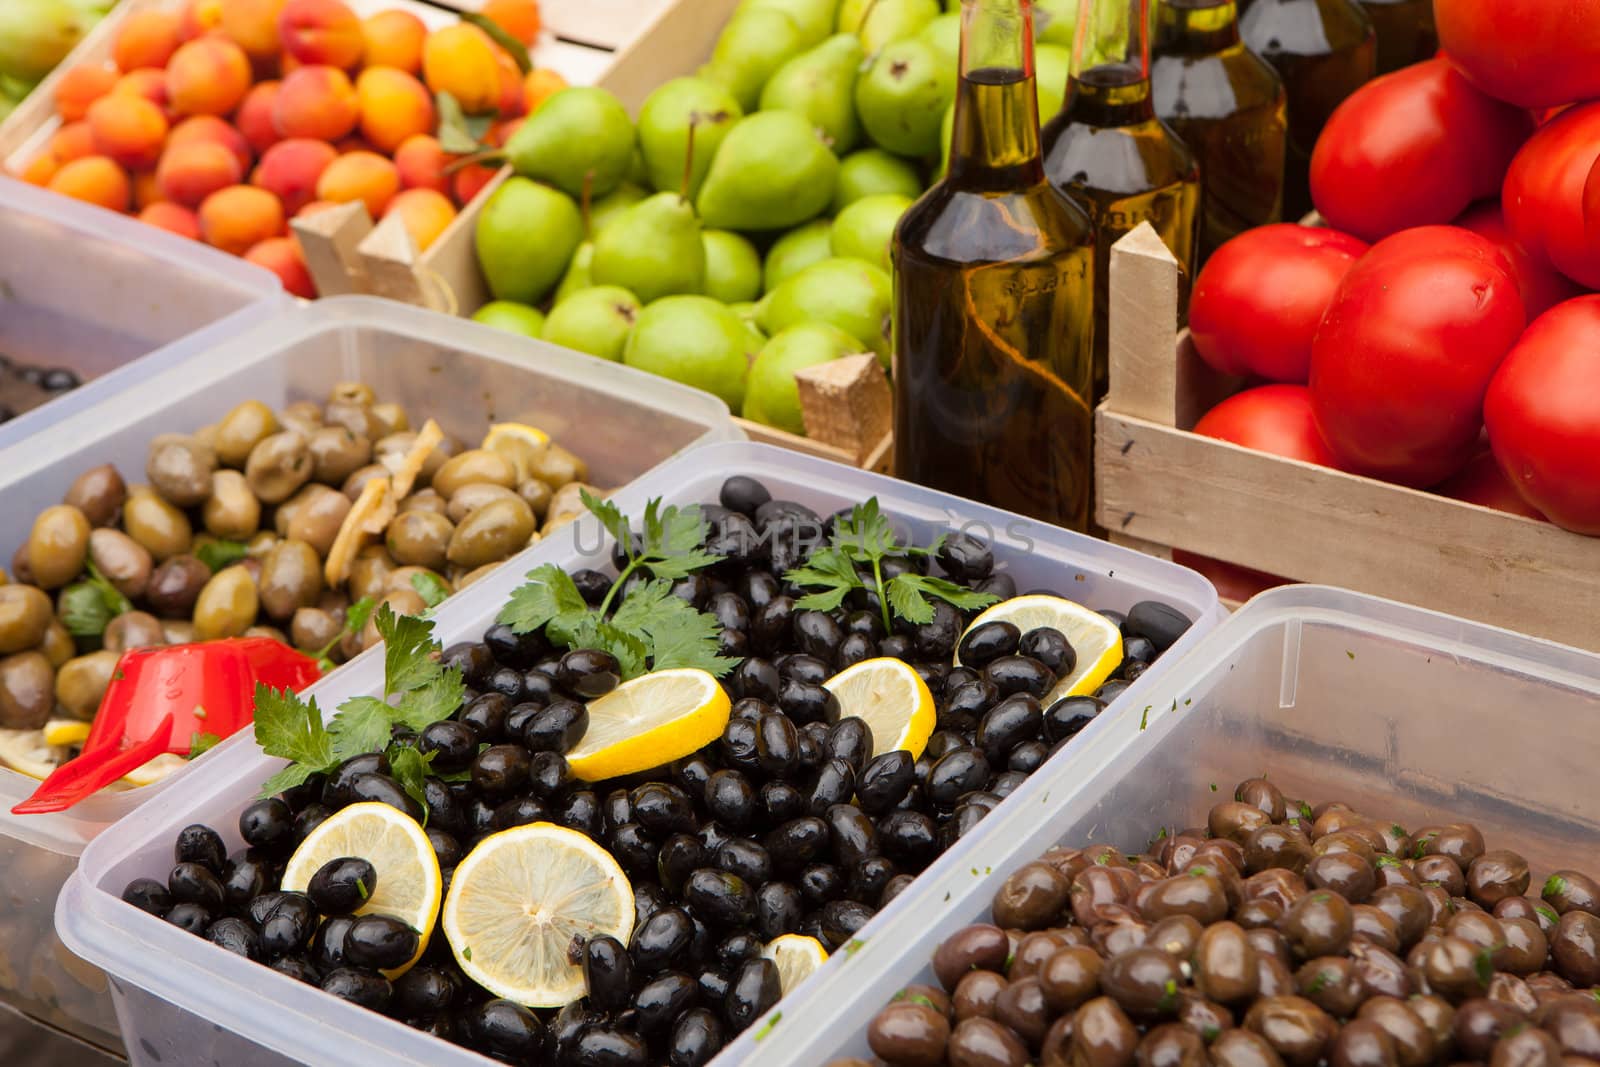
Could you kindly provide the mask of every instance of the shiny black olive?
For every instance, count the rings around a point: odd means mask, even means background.
[[[822,940],[829,952],[835,951],[847,943],[853,935],[872,918],[874,908],[853,900],[836,900],[824,906],[821,917]]]
[[[721,821],[737,829],[750,826],[757,816],[756,794],[745,775],[736,770],[718,770],[711,775],[704,788],[704,803],[711,818]]]
[[[720,823],[715,820],[709,820],[701,824],[698,836],[703,849],[708,856],[714,856],[722,847],[736,836]]]
[[[472,782],[477,789],[488,797],[504,797],[520,791],[528,784],[531,762],[529,751],[517,744],[499,744],[484,750],[473,758],[470,769]]]
[[[1091,696],[1070,696],[1054,702],[1045,712],[1043,722],[1044,737],[1053,743],[1074,736],[1098,716],[1105,707],[1103,702]]]
[[[547,1063],[564,1065],[571,1062],[571,1056],[579,1036],[586,1028],[605,1022],[606,1015],[588,1009],[584,1000],[580,999],[564,1006],[550,1023],[545,1043],[548,1049]]]
[[[461,984],[456,971],[420,963],[395,980],[393,1006],[402,1014],[409,1016],[431,1016],[449,1009],[461,991]]]
[[[621,682],[621,670],[615,657],[603,650],[591,649],[575,649],[562,656],[555,676],[557,684],[564,690],[584,700],[591,700],[608,693]]]
[[[602,1011],[617,1011],[629,1004],[633,980],[633,962],[626,949],[616,938],[602,935],[590,939],[584,944],[582,965],[586,989],[591,1006]]]
[[[853,716],[837,720],[828,730],[826,752],[829,757],[845,761],[859,776],[872,757],[873,739],[870,729],[865,721]]]
[[[848,802],[856,790],[856,775],[852,765],[839,758],[833,758],[825,762],[818,771],[807,798],[807,810],[811,815],[821,816],[832,806]]]
[[[734,660],[740,660],[749,656],[751,652],[749,640],[745,632],[728,628],[723,628],[718,635],[718,655]]]
[[[956,808],[950,820],[941,827],[942,842],[944,847],[948,847],[973,830],[988,813],[988,809],[980,805],[963,803]]]
[[[296,815],[294,825],[294,840],[296,844],[301,842],[324,821],[333,814],[332,809],[320,803],[313,803],[308,805]]]
[[[991,595],[1002,601],[1014,598],[1017,594],[1017,587],[1015,581],[1009,573],[996,573],[972,586],[975,591]]]
[[[571,572],[571,579],[586,603],[596,606],[602,602],[613,584],[612,579],[602,572],[587,567]]]
[[[352,803],[369,802],[384,803],[407,815],[419,824],[423,821],[424,812],[422,806],[407,793],[395,779],[386,774],[371,773],[356,775],[350,784],[349,790]]]
[[[942,692],[950,668],[946,663],[937,661],[926,661],[914,664],[914,669],[918,675],[931,692]]]
[[[780,678],[785,682],[794,680],[816,684],[826,681],[834,672],[827,662],[815,656],[801,653],[793,653],[778,657],[773,661],[779,670]]]
[[[516,1063],[530,1063],[538,1058],[545,1044],[544,1027],[533,1013],[522,1006],[503,999],[494,999],[481,1004],[466,1014],[461,1023],[469,1045],[500,1060]]]
[[[755,896],[755,929],[761,938],[768,941],[781,935],[796,931],[804,915],[805,901],[801,891],[793,885],[786,882],[771,881],[759,887]]]
[[[1014,624],[1002,621],[992,621],[973,628],[960,640],[959,657],[962,663],[980,670],[998,658],[1016,654],[1022,632]]]
[[[832,853],[836,862],[847,868],[862,858],[875,854],[878,848],[876,829],[869,817],[858,808],[848,804],[836,804],[826,812],[824,818],[828,828]]]
[[[672,903],[665,889],[653,882],[635,881],[634,888],[635,912],[635,928],[641,927],[649,918],[658,912],[670,907]]]
[[[486,834],[495,830],[496,805],[483,797],[477,796],[470,800],[462,811],[463,822],[465,827],[464,834],[468,839]]]
[[[769,554],[770,547],[757,530],[755,525],[744,515],[734,512],[721,516],[713,526],[706,542],[706,551],[725,558],[725,563],[717,569],[716,573],[728,574],[755,567]]]
[[[653,974],[665,967],[671,967],[680,962],[687,962],[687,953],[695,933],[693,924],[688,913],[677,907],[666,907],[650,916],[646,921],[635,928],[630,950],[636,968],[640,974]]]
[[[663,843],[657,858],[657,872],[663,886],[673,893],[681,892],[684,884],[692,872],[706,864],[706,854],[699,838],[688,834],[674,834]]]
[[[987,578],[993,570],[994,561],[992,552],[987,544],[970,534],[958,532],[947,536],[935,557],[941,568],[956,581],[969,582]]]
[[[909,661],[912,657],[913,645],[909,637],[899,634],[893,634],[879,641],[878,650],[880,656],[900,659]]]
[[[457,835],[430,824],[425,831],[442,869],[455,867],[466,854]]]
[[[1136,635],[1125,638],[1123,644],[1124,661],[1149,662],[1155,659],[1157,652],[1153,643],[1147,638]]]
[[[901,801],[914,783],[913,760],[908,751],[896,750],[879,755],[869,763],[856,781],[856,793],[861,809],[874,816],[888,811]]]
[[[180,831],[174,847],[174,862],[178,864],[191,863],[200,865],[219,877],[224,874],[228,862],[226,848],[219,834],[211,828],[202,824],[193,824]]]
[[[205,933],[206,939],[228,951],[248,959],[260,959],[260,946],[258,934],[250,924],[241,918],[225,917],[214,921]]]
[[[967,739],[961,732],[947,729],[937,730],[931,737],[924,748],[925,755],[936,761],[949,752],[960,748],[967,747]]]
[[[1111,678],[1104,683],[1092,694],[1095,698],[1108,705],[1124,693],[1131,683],[1125,679]]]
[[[1070,673],[1075,669],[1077,659],[1076,652],[1064,634],[1054,628],[1042,627],[1023,634],[1019,647],[1019,653],[1040,662],[1059,678]]]
[[[212,913],[220,913],[224,903],[225,895],[222,883],[209,867],[196,862],[187,861],[176,864],[169,875],[167,886],[175,902],[199,905]]]
[[[790,639],[795,613],[795,602],[792,597],[780,595],[755,611],[750,630],[750,636],[757,649],[767,653],[779,650]]]
[[[550,670],[530,669],[523,674],[522,683],[522,702],[542,705],[548,705],[563,697],[553,674],[556,664],[551,664]]]
[[[380,914],[370,914],[357,917],[346,935],[345,952],[347,960],[354,965],[382,970],[400,967],[413,958],[419,946],[420,938],[417,931],[397,918]]]
[[[507,624],[497,623],[484,632],[484,644],[497,662],[503,665],[525,671],[545,652],[548,646],[537,630],[520,635]]]
[[[579,831],[592,838],[598,839],[603,834],[604,822],[600,809],[599,797],[591,790],[577,790],[568,795],[557,811],[556,820],[562,826]]]
[[[734,695],[742,698],[753,697],[769,704],[776,704],[782,684],[778,669],[768,660],[753,657],[743,661],[734,671],[730,678],[730,688]]]
[[[370,861],[357,857],[341,857],[327,862],[314,873],[308,883],[306,893],[322,915],[339,915],[353,912],[362,906],[377,889],[377,873]]]
[[[512,702],[501,693],[484,693],[472,699],[459,714],[459,720],[477,730],[477,742],[492,744],[504,739],[504,727]]]
[[[166,921],[192,934],[203,935],[212,922],[212,913],[201,905],[189,902],[181,902],[172,906],[164,917]]]
[[[762,570],[755,570],[742,575],[735,586],[735,591],[746,601],[753,613],[781,594],[781,585],[772,574]]]
[[[876,855],[858,860],[850,869],[849,894],[852,899],[870,906],[876,904],[888,883],[898,872],[893,861],[884,856]]]
[[[548,821],[550,812],[547,805],[538,798],[530,795],[522,795],[504,801],[494,809],[491,822],[491,829],[497,832],[538,822]]]
[[[121,899],[148,913],[159,917],[163,915],[173,906],[174,900],[166,886],[156,880],[148,878],[137,878],[130,882],[123,891]]]
[[[754,892],[743,879],[726,871],[709,868],[703,868],[692,873],[685,884],[684,896],[695,913],[707,921],[729,926],[748,924],[754,916]]]
[[[275,879],[276,875],[269,872],[264,861],[242,854],[230,864],[222,881],[225,905],[228,910],[237,913],[242,913],[253,899],[263,891],[270,877]]]
[[[479,739],[477,730],[468,723],[452,720],[443,720],[427,725],[419,734],[417,747],[423,754],[434,753],[431,768],[436,773],[452,773],[466,769],[478,751]]]
[[[697,574],[684,577],[673,582],[671,588],[672,594],[698,610],[704,607],[710,595],[709,583],[705,577]]]
[[[675,785],[659,782],[649,782],[634,789],[630,795],[633,818],[652,834],[661,837],[674,833],[693,833],[698,827],[694,806],[688,795]]]
[[[354,916],[336,915],[327,918],[316,929],[311,940],[308,957],[313,966],[324,973],[346,966],[346,940],[349,931],[354,922]]]
[[[723,761],[748,772],[754,773],[759,771],[757,756],[757,722],[748,718],[731,718],[718,742],[719,751]]]
[[[892,811],[878,822],[878,837],[880,850],[901,868],[914,871],[920,870],[937,857],[940,851],[937,826],[932,818],[921,811]]]
[[[750,839],[736,838],[723,844],[717,851],[714,858],[715,866],[737,876],[750,885],[761,885],[772,878],[772,860],[765,848]]]
[[[794,723],[832,722],[839,717],[840,707],[837,696],[820,684],[793,678],[784,682],[779,692],[778,705]]]
[[[800,652],[826,662],[832,662],[845,635],[844,630],[836,620],[825,611],[803,610],[795,613],[792,622],[794,638]]]
[[[521,741],[530,752],[545,752],[566,753],[580,742],[587,730],[589,721],[587,707],[575,701],[558,699],[535,714],[521,733]]]
[[[320,977],[310,963],[301,956],[285,956],[271,961],[269,965],[271,969],[301,982],[317,986]]]
[[[751,622],[749,604],[735,592],[718,593],[711,598],[708,607],[709,613],[715,617],[721,627],[742,632],[748,630]]]
[[[847,890],[847,883],[844,875],[838,867],[830,864],[815,864],[805,867],[799,877],[799,886],[802,894],[814,907],[842,897]]]
[[[648,1046],[640,1037],[617,1026],[596,1025],[583,1030],[578,1036],[567,1061],[577,1067],[647,1067],[649,1060]]]
[[[465,826],[458,799],[447,783],[436,777],[430,776],[424,779],[423,790],[424,804],[427,810],[426,824],[428,829],[437,829],[452,834],[460,833]]]
[[[783,823],[766,836],[764,843],[778,870],[783,871],[799,870],[819,856],[829,841],[829,827],[820,817],[802,816]]]
[[[536,797],[552,802],[574,781],[564,755],[553,751],[542,751],[532,754],[529,772],[529,788]]]
[[[984,670],[985,677],[993,683],[1002,698],[1015,693],[1027,693],[1039,699],[1043,698],[1055,684],[1056,676],[1041,663],[1025,656],[1013,655],[1001,657],[989,663]]]
[[[767,782],[761,786],[759,797],[760,810],[765,813],[766,819],[773,824],[780,824],[804,815],[806,811],[806,796],[793,785],[783,782]]]
[[[484,691],[501,694],[513,702],[521,701],[523,694],[523,671],[510,667],[499,667],[490,673],[484,685]]]
[[[796,724],[783,714],[772,712],[763,715],[756,723],[756,762],[762,773],[774,778],[788,778],[799,770],[799,740]]]
[[[913,643],[919,655],[934,661],[943,669],[955,651],[965,621],[959,610],[947,602],[940,600],[933,603],[933,616],[930,621],[916,625],[912,631]]]
[[[962,685],[951,693],[941,712],[941,721],[947,716],[964,716],[975,722],[983,716],[1000,698],[1000,693],[993,683],[983,678],[978,679]]]
[[[453,667],[459,669],[465,682],[475,689],[483,689],[488,676],[498,666],[488,646],[477,642],[462,642],[450,646],[444,650],[440,658],[441,665],[447,669]]]
[[[863,634],[851,633],[842,640],[836,658],[836,664],[842,670],[861,662],[875,657],[878,653],[877,642],[871,637]]]
[[[782,993],[777,966],[772,960],[759,957],[742,963],[734,974],[723,1005],[726,1018],[735,1031],[741,1031],[752,1024],[776,1004]]]
[[[602,811],[608,831],[632,821],[632,812],[628,789],[620,788],[608,792],[602,803]]]
[[[1144,601],[1136,604],[1128,611],[1123,628],[1125,633],[1142,637],[1149,640],[1158,654],[1167,650],[1188,630],[1193,623],[1187,616],[1170,605],[1156,601]]]
[[[1022,743],[1038,739],[1044,715],[1038,700],[1028,693],[1016,693],[1001,700],[983,717],[976,734],[976,743],[992,766],[1002,765],[1013,748]]]
[[[748,516],[755,516],[758,510],[773,499],[769,490],[760,482],[753,478],[742,475],[736,475],[727,479],[721,487],[718,498],[722,506]]]
[[[942,810],[952,810],[962,795],[984,788],[990,774],[990,765],[983,752],[976,748],[962,748],[947,753],[934,764],[929,773],[926,789],[928,797],[933,804]]]
[[[775,706],[755,697],[744,697],[734,701],[730,711],[730,719],[747,719],[753,722],[758,721],[762,715],[769,714],[776,710]]]
[[[699,986],[691,976],[681,972],[668,972],[643,985],[633,996],[632,1003],[637,1016],[637,1027],[642,1034],[651,1035],[667,1030],[684,1013],[697,1004],[700,996]]]
[[[275,797],[271,797],[252,802],[243,810],[239,818],[239,827],[241,835],[246,844],[269,853],[279,853],[292,848],[294,834],[293,825],[294,813],[287,802]]]
[[[69,368],[61,367],[55,367],[45,371],[41,377],[39,383],[40,387],[49,393],[56,394],[66,392],[76,388],[80,385],[80,380],[76,372]]]
[[[695,978],[704,1001],[719,1005],[723,1003],[731,983],[730,977],[731,971],[715,966],[709,966],[700,970]]]
[[[888,905],[914,882],[914,876],[902,873],[891,878],[885,887],[877,902],[877,906],[880,910]]]
[[[1014,770],[1009,770],[997,775],[992,779],[989,785],[989,791],[994,795],[1002,799],[1008,796],[1018,788],[1027,778],[1027,774],[1023,772]]]
[[[386,978],[374,971],[352,967],[342,967],[332,971],[325,976],[319,986],[323,991],[371,1010],[381,1012],[387,1007],[392,996],[392,985]]]
[[[1135,660],[1124,660],[1117,673],[1117,677],[1130,684],[1144,674],[1151,666],[1147,662]]]

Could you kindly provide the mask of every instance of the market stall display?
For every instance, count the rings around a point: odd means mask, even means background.
[[[106,13],[115,0],[19,0],[0,10],[0,124],[71,51]]]

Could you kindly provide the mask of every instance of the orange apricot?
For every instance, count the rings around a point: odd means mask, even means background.
[[[170,201],[160,201],[149,205],[139,212],[138,218],[142,222],[194,240],[200,240],[199,216],[191,209]]]
[[[364,43],[364,65],[368,67],[382,66],[393,67],[415,75],[421,70],[423,50],[428,31],[424,23],[415,15],[406,11],[391,9],[367,17],[362,24]]]
[[[359,117],[359,107],[355,90],[343,70],[325,65],[299,67],[284,78],[275,97],[273,110],[274,126],[283,138],[315,138],[331,142],[340,139],[353,130]]]
[[[132,211],[138,212],[153,204],[162,202],[168,199],[162,192],[154,169],[144,169],[131,172],[130,181],[132,196]]]
[[[170,12],[153,9],[146,9],[129,14],[122,23],[112,46],[112,58],[119,69],[126,72],[142,68],[163,68],[182,42],[179,16]]]
[[[319,179],[338,154],[331,145],[314,139],[288,139],[271,146],[263,155],[251,179],[252,184],[267,190],[278,197],[287,213],[294,214],[315,197]]]
[[[566,79],[555,70],[543,67],[536,67],[524,77],[524,106],[527,113],[531,114],[546,100],[555,93],[568,86]]]
[[[312,300],[318,295],[298,242],[294,236],[276,236],[262,240],[244,252],[244,259],[277,274],[285,290],[292,295]]]
[[[140,96],[111,94],[98,100],[90,106],[87,119],[95,151],[126,167],[139,168],[152,167],[159,160],[169,129],[167,119],[159,107]]]
[[[224,34],[235,42],[253,59],[269,59],[279,55],[281,48],[278,21],[286,0],[224,0],[221,13],[221,28]]]
[[[210,36],[187,42],[175,52],[166,69],[167,89],[170,106],[177,115],[228,115],[237,108],[251,85],[252,73],[249,58],[236,42],[222,37]]]
[[[197,206],[212,193],[241,182],[243,175],[238,159],[223,145],[213,140],[197,140],[170,146],[163,153],[155,173],[159,188],[164,198],[191,207]]]
[[[524,113],[524,88],[523,75],[520,69],[506,52],[497,46],[495,51],[499,83],[499,95],[495,110],[501,118],[515,117]]]
[[[457,170],[453,175],[452,184],[455,201],[464,206],[471,202],[476,196],[494,177],[497,172],[496,168],[474,163]]]
[[[62,161],[55,156],[53,152],[47,150],[38,154],[17,173],[24,182],[42,187],[46,187],[62,165]]]
[[[238,161],[241,172],[247,170],[253,159],[251,148],[240,131],[220,117],[209,115],[195,115],[180,121],[172,128],[167,141],[167,149],[179,144],[197,141],[209,141],[217,143],[228,149]]]
[[[88,120],[81,120],[63,125],[52,136],[47,149],[59,164],[96,154],[92,132]]]
[[[513,118],[504,119],[491,125],[484,135],[484,141],[494,147],[503,147],[527,119],[526,115],[520,115]]]
[[[109,93],[118,80],[117,73],[107,68],[87,65],[77,65],[63,71],[55,89],[55,100],[58,113],[65,122],[79,121],[86,116],[88,108],[94,101]]]
[[[384,215],[398,215],[418,251],[426,251],[456,217],[456,209],[447,196],[432,189],[411,189],[400,192],[388,204]]]
[[[424,80],[431,92],[450,92],[468,113],[482,113],[494,110],[501,98],[501,75],[496,56],[498,50],[486,33],[471,24],[461,23],[442,28],[429,35],[423,49]]]
[[[109,95],[126,95],[142,97],[158,107],[170,117],[170,102],[168,96],[165,71],[155,68],[140,68],[123,75],[117,82]]]
[[[429,134],[417,134],[405,140],[395,151],[393,157],[403,189],[424,188],[448,194],[450,190],[450,180],[444,169],[453,157],[443,151],[435,137]]]
[[[274,80],[257,82],[247,93],[234,116],[234,125],[252,150],[259,155],[280,139],[274,116],[275,105],[281,82]]]
[[[127,212],[131,197],[131,184],[127,173],[111,159],[103,156],[90,156],[63,164],[49,180],[47,188],[63,195],[121,212]]]
[[[479,12],[497,24],[525,46],[532,46],[537,38],[541,27],[540,9],[536,0],[486,0]]]
[[[430,132],[435,128],[436,117],[433,99],[422,83],[405,71],[382,67],[368,67],[358,76],[355,86],[360,112],[360,126],[363,137],[378,150],[387,153],[393,152],[409,137]]]
[[[331,201],[318,199],[310,201],[294,214],[294,218],[307,218],[320,212],[339,207],[340,205]]]
[[[361,61],[364,45],[361,19],[341,0],[287,0],[279,16],[279,35],[285,53],[305,64],[352,68]]]
[[[221,29],[223,0],[189,0],[179,12],[179,31],[181,40],[188,41]]]
[[[341,203],[356,200],[362,201],[373,218],[378,219],[399,190],[400,181],[398,170],[390,160],[373,152],[358,151],[342,155],[327,166],[320,176],[316,189],[317,198]]]
[[[283,206],[275,195],[261,188],[245,185],[235,185],[214,192],[201,203],[199,210],[200,227],[203,239],[215,247],[239,256],[260,241],[282,234],[285,224]]]

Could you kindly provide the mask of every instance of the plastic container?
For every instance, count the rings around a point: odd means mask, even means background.
[[[52,423],[89,407],[243,329],[249,323],[291,306],[275,275],[241,259],[113,213],[0,176],[0,354],[19,364],[71,367],[86,384],[0,425],[0,449],[21,441]]]
[[[1315,802],[1334,798],[1398,819],[1403,826],[1464,820],[1476,823],[1492,847],[1515,848],[1531,862],[1537,885],[1553,869],[1596,854],[1600,815],[1593,803],[1593,770],[1600,757],[1600,656],[1380,599],[1324,587],[1294,586],[1261,594],[1144,694],[1148,728],[1140,732],[1140,715],[1122,715],[1096,737],[1070,747],[1040,777],[1044,792],[1033,806],[1004,806],[984,821],[989,830],[961,868],[950,867],[907,891],[914,898],[842,965],[826,968],[761,1039],[743,1041],[765,1067],[823,1067],[839,1056],[870,1056],[864,1034],[871,1017],[908,983],[934,980],[929,962],[936,944],[970,922],[987,921],[993,894],[1007,875],[1058,843],[1110,842],[1127,851],[1143,851],[1160,829],[1202,825],[1209,807],[1242,779],[1267,773],[1287,794]]]
[[[175,833],[200,819],[216,827],[233,847],[239,844],[235,818],[279,761],[263,756],[248,738],[236,738],[217,750],[207,767],[185,777],[91,845],[57,905],[57,927],[71,948],[109,971],[132,1063],[217,1062],[242,1067],[300,1061],[319,1064],[369,1062],[443,1067],[484,1063],[476,1054],[345,1003],[214,947],[120,901],[120,891],[132,877],[167,872]],[[824,513],[876,494],[886,514],[920,538],[953,527],[993,536],[997,561],[1010,568],[1022,590],[1047,585],[1095,606],[1123,609],[1152,596],[1175,605],[1198,621],[1186,636],[1067,749],[1086,743],[1132,713],[1144,693],[1216,623],[1216,592],[1194,572],[1082,536],[869,473],[767,446],[741,443],[710,446],[676,459],[615,497],[625,513],[637,517],[651,496],[674,503],[711,502],[726,475],[745,472],[763,480],[775,494],[799,499]],[[609,543],[591,517],[585,517],[564,536],[548,539],[441,606],[435,636],[445,643],[478,637],[494,618],[525,571],[540,564],[609,566]],[[382,658],[368,654],[311,690],[330,711],[350,696],[378,692],[382,682]],[[990,836],[988,819],[925,874],[966,868],[968,855]],[[999,808],[1033,816],[1031,781]],[[898,902],[873,924],[905,910]]]
[[[334,298],[286,311],[174,368],[144,377],[107,403],[54,423],[0,455],[0,545],[6,553],[25,540],[36,513],[59,500],[77,473],[108,460],[117,463],[130,482],[141,481],[147,443],[161,432],[187,432],[214,421],[244,399],[259,399],[276,408],[298,399],[321,399],[338,380],[361,380],[417,417],[435,417],[447,433],[476,442],[493,421],[516,420],[539,426],[588,460],[595,485],[612,486],[629,482],[675,452],[702,442],[737,437],[724,404],[716,398],[621,366],[427,311],[370,298]],[[59,816],[14,816],[8,809],[32,792],[36,781],[0,767],[0,870],[4,870],[4,911],[0,913],[0,995],[29,1013],[103,1043],[116,1041],[117,1028],[101,974],[66,955],[51,931],[50,917],[56,895],[89,839],[172,783],[97,795]]]

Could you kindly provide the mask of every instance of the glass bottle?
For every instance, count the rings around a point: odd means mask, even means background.
[[[963,0],[961,59],[949,173],[906,212],[897,229],[892,250],[895,279],[894,362],[895,473],[900,477],[1078,530],[1087,529],[1091,486],[1094,235],[1088,214],[1046,181],[1040,153],[1030,0]]]
[[[1198,157],[1203,180],[1197,270],[1219,245],[1246,229],[1281,220],[1286,132],[1286,90],[1274,69],[1242,44],[1234,0],[1161,0],[1156,16],[1151,77],[1155,111]]]
[[[1200,169],[1195,155],[1156,115],[1151,95],[1148,40],[1149,0],[1082,0],[1066,97],[1062,110],[1046,124],[1042,132],[1046,173],[1051,183],[1085,205],[1096,225],[1095,403],[1104,397],[1108,384],[1109,255],[1112,244],[1148,220],[1180,263],[1183,309],[1194,268],[1200,196]]]
[[[1375,27],[1377,46],[1376,72],[1383,75],[1433,56],[1438,48],[1437,32],[1435,28],[1432,0],[1360,0],[1361,6]]]
[[[1320,132],[1340,102],[1374,76],[1376,65],[1376,35],[1371,21],[1355,0],[1253,0],[1241,19],[1241,32],[1247,46],[1273,65],[1283,79],[1288,97],[1288,142],[1286,155],[1283,218],[1295,222],[1312,209],[1309,181],[1310,158]]]

